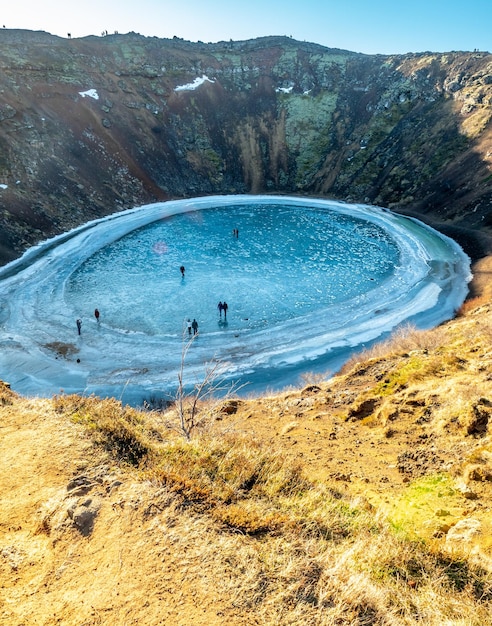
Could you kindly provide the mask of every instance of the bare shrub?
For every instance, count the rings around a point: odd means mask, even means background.
[[[228,384],[223,382],[223,375],[226,369],[226,364],[218,360],[205,364],[203,376],[191,385],[187,384],[185,379],[186,367],[186,358],[195,340],[196,334],[188,339],[184,328],[183,335],[182,353],[178,375],[178,384],[174,400],[174,411],[177,419],[172,420],[173,410],[167,413],[168,418],[166,425],[180,432],[189,441],[197,429],[202,428],[212,420],[218,406],[231,396],[239,388],[234,383]]]

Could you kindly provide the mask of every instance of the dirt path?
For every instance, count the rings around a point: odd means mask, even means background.
[[[211,545],[204,549],[203,536],[208,527],[199,520],[175,514],[171,498],[157,488],[113,467],[103,453],[95,451],[78,426],[58,417],[50,407],[50,401],[21,401],[21,407],[0,406],[0,626],[69,625],[144,625],[170,624],[181,626],[229,623],[244,626],[249,623],[238,615],[228,615],[215,581],[224,576],[224,564],[214,556]],[[92,530],[73,523],[79,510],[96,511]]]

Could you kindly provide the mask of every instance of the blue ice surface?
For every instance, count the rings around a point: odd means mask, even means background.
[[[115,397],[134,406],[153,399],[174,397],[182,362],[185,386],[201,382],[214,364],[218,369],[213,381],[240,394],[262,393],[301,383],[300,375],[310,372],[332,374],[354,353],[385,337],[401,324],[410,323],[419,328],[430,328],[452,317],[465,299],[471,277],[469,259],[455,242],[418,221],[377,207],[314,199],[278,196],[213,196],[146,205],[96,220],[28,250],[22,258],[0,269],[0,378],[11,383],[13,389],[25,395],[49,396],[62,392]],[[197,319],[199,334],[189,343],[187,320]],[[218,315],[217,303],[225,300],[228,304],[227,322]],[[71,348],[64,357],[55,349],[62,345]],[[83,323],[80,337],[75,322],[79,317]],[[100,324],[94,316],[95,307],[101,312]]]

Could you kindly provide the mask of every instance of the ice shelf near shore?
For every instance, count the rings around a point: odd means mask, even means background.
[[[401,324],[410,323],[419,328],[430,328],[452,317],[465,299],[471,277],[469,259],[455,242],[419,222],[376,207],[296,197],[239,195],[196,198],[145,205],[94,221],[31,248],[22,257],[0,269],[0,378],[9,382],[14,390],[27,395],[49,396],[62,392],[112,396],[134,405],[153,398],[173,396],[187,337],[186,318],[199,321],[199,334],[186,351],[185,385],[201,380],[208,363],[219,359],[224,380],[244,385],[239,393],[263,392],[298,383],[302,372],[335,372],[352,353],[384,337]],[[217,301],[226,299],[229,305],[227,324],[218,317]],[[81,336],[77,335],[76,318],[82,319]],[[100,324],[93,315],[96,306],[101,312]],[[185,278],[180,277],[179,265],[186,265]],[[231,234],[238,227],[239,237]]]

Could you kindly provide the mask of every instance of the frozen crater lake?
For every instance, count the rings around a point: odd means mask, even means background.
[[[131,404],[174,395],[184,347],[189,340],[187,321],[197,319],[198,332],[188,349],[185,362],[185,383],[191,385],[203,379],[205,368],[220,360],[223,381],[242,385],[240,393],[257,393],[299,383],[302,372],[334,373],[352,353],[384,337],[401,324],[410,323],[426,329],[451,318],[467,296],[471,262],[456,243],[419,222],[376,207],[312,199],[277,196],[216,196],[158,203],[126,211],[87,224],[30,249],[20,259],[0,269],[0,377],[21,394],[47,396],[62,392],[113,396]],[[228,302],[227,321],[218,312],[218,301]],[[82,320],[80,336],[75,320]],[[100,311],[99,323],[93,312]]]

